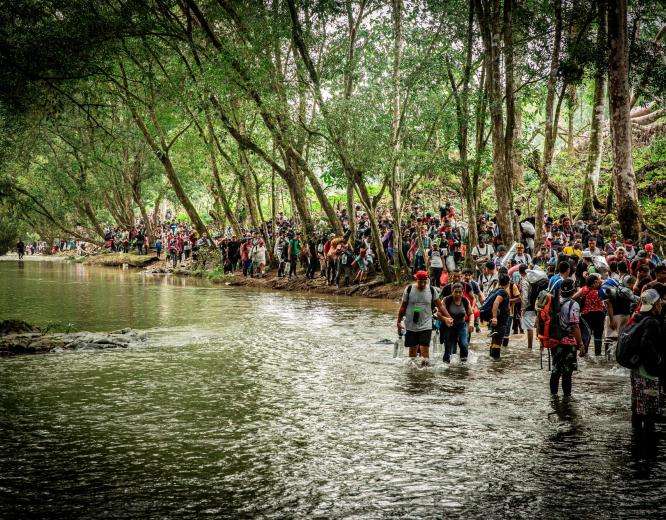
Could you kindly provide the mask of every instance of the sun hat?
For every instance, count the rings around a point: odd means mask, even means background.
[[[642,293],[640,298],[641,304],[639,312],[649,312],[658,301],[659,301],[660,297],[659,293],[653,289],[648,289]]]

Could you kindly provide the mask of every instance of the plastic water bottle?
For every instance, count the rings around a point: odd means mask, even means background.
[[[404,336],[402,332],[402,331],[398,334],[398,338],[394,343],[394,347],[393,358],[397,358],[399,354],[404,353]]]

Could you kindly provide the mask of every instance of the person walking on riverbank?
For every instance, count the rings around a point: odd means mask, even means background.
[[[300,233],[296,233],[295,236],[290,237],[288,244],[289,271],[288,275],[290,279],[296,276],[296,271],[297,263],[300,257],[301,249]]]
[[[405,345],[409,350],[409,357],[413,358],[419,355],[422,359],[422,366],[427,366],[429,362],[429,347],[431,339],[433,320],[433,310],[438,310],[438,318],[447,326],[453,325],[453,320],[433,287],[428,285],[429,276],[428,272],[421,270],[414,273],[415,283],[411,284],[405,288],[398,313],[397,320],[398,335],[402,335],[403,328],[405,329]],[[403,318],[405,322],[403,327]]]
[[[17,243],[16,248],[19,260],[22,260],[24,256],[26,247],[24,243],[20,238]]]

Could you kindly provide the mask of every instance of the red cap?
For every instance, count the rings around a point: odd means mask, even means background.
[[[645,245],[644,248],[646,252],[652,252],[653,250],[653,244],[651,243],[649,243]]]
[[[414,278],[417,280],[427,280],[429,277],[427,272],[423,270],[422,270],[415,272]]]

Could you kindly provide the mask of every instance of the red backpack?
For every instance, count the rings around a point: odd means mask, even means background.
[[[545,304],[538,313],[537,328],[537,336],[541,343],[542,348],[549,349],[558,345],[562,337],[562,333],[560,321],[560,301],[558,288],[553,293],[549,293]]]

